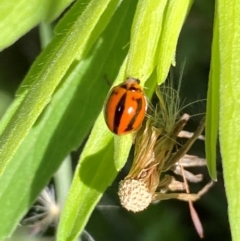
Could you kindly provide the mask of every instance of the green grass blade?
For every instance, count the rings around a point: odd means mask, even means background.
[[[175,63],[176,48],[180,32],[188,12],[192,4],[192,0],[169,0],[165,12],[163,22],[163,27],[160,38],[158,52],[158,64],[157,69],[158,81],[158,85],[164,82],[168,74],[170,66]]]
[[[238,184],[240,181],[240,169],[238,166],[240,162],[240,150],[239,146],[240,140],[239,130],[240,116],[240,106],[239,102],[240,92],[240,49],[239,45],[240,33],[240,0],[232,0],[231,2],[222,0],[223,1],[217,1],[216,14],[218,14],[219,38],[219,43],[220,83],[220,111],[219,134],[223,166],[225,186],[228,203],[228,210],[232,236],[232,240],[237,241],[240,237],[240,228],[239,224],[240,216],[240,188],[238,188]]]
[[[126,162],[133,142],[133,137],[130,133],[130,135],[120,136],[121,137],[115,136],[114,141],[114,148],[115,146],[114,153],[114,160],[117,172],[118,171],[120,171],[122,169]]]
[[[51,97],[62,78],[71,64],[77,56],[81,55],[85,49],[88,40],[91,36],[95,36],[93,31],[99,19],[108,6],[108,12],[106,13],[109,21],[119,1],[117,0],[112,1],[98,0],[92,0],[81,15],[81,2],[79,0],[65,16],[61,23],[62,27],[62,32],[56,35],[53,40],[42,53],[32,67],[22,85],[23,90],[18,93],[25,96],[21,98],[21,103],[16,104],[17,108],[12,115],[0,138],[0,173],[1,175],[8,162],[13,156],[20,145],[30,130],[32,126],[44,108],[50,101]],[[107,21],[103,22],[106,27]],[[95,33],[99,34],[98,29]],[[9,119],[8,113],[6,119]]]
[[[45,0],[33,0],[35,1],[21,0],[15,1],[1,0],[0,7],[0,33],[1,31],[0,40],[0,51],[9,46],[13,43],[19,38],[42,21],[51,21],[58,17],[61,13],[73,0],[51,0],[53,1]]]
[[[129,52],[128,61],[126,72],[126,75],[138,78],[144,83],[151,74],[156,66],[156,51],[162,26],[162,20],[165,7],[167,0],[139,0],[135,15],[134,20],[132,27],[130,48]]]
[[[219,87],[220,73],[219,50],[220,52],[219,45],[219,35],[218,30],[219,32],[218,19],[218,14],[216,14],[214,21],[214,31],[212,47],[211,70],[210,68],[209,82],[207,102],[206,125],[206,139],[205,143],[206,149],[206,154],[208,166],[209,174],[213,180],[217,180],[216,165],[216,150],[218,134],[219,122]]]
[[[74,241],[78,236],[84,227],[93,209],[99,200],[106,188],[114,179],[117,174],[116,168],[114,164],[114,146],[113,135],[105,128],[103,129],[104,122],[102,114],[97,121],[97,123],[94,127],[84,150],[82,153],[80,161],[75,173],[70,192],[66,201],[59,225],[57,237],[57,241]]]

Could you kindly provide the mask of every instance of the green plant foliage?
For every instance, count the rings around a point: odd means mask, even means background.
[[[240,107],[238,103],[240,92],[240,68],[240,50],[239,46],[240,26],[240,18],[236,11],[240,10],[240,1],[232,1],[226,9],[227,1],[217,1],[215,7],[214,32],[212,48],[212,55],[209,87],[208,94],[208,103],[206,129],[206,146],[209,172],[213,179],[217,179],[216,170],[216,148],[218,129],[219,125],[219,137],[223,161],[225,185],[228,202],[228,210],[232,236],[232,240],[239,240],[240,234],[239,222],[240,218],[239,207],[240,194],[236,184],[240,175],[239,168],[237,168],[239,162],[238,157],[240,156],[239,149],[240,140],[238,131],[240,120]]]
[[[63,161],[73,151],[81,149],[80,157],[74,175],[71,187],[62,212],[57,232],[57,241],[75,241],[84,230],[94,209],[101,198],[125,164],[134,140],[134,135],[116,136],[109,131],[104,122],[102,110],[111,83],[118,84],[129,76],[139,78],[149,100],[158,85],[165,81],[171,66],[176,64],[176,50],[181,29],[192,5],[193,0],[77,0],[58,22],[52,34],[47,27],[41,24],[42,46],[47,46],[32,65],[16,94],[15,98],[0,123],[0,241],[10,237],[20,221],[32,205],[41,191],[48,183]],[[238,129],[240,110],[239,103],[240,89],[239,80],[240,52],[239,43],[240,29],[239,0],[228,1],[216,1],[209,87],[208,92],[206,131],[206,146],[209,173],[213,179],[217,180],[216,163],[216,148],[218,129],[223,159],[224,175],[229,206],[229,216],[233,240],[239,240],[240,234],[239,223],[240,217],[238,204],[239,192],[237,187],[239,172],[237,168],[240,144]],[[31,1],[19,0],[17,4],[4,0],[0,4],[0,49],[6,48],[21,36],[43,20],[49,22],[58,17],[73,0]],[[132,215],[128,213],[127,220],[121,216],[116,225],[121,232],[121,225],[133,232],[137,240],[159,240],[159,226],[163,237],[175,237],[175,232],[171,232],[173,226],[167,217],[172,216],[179,223],[178,212],[171,208],[160,211],[157,205],[151,205],[149,213]],[[166,220],[167,228],[153,218],[152,211]],[[138,228],[137,232],[130,226],[133,220],[144,220],[141,224],[137,223]],[[97,222],[96,232],[101,232],[104,224]],[[191,51],[191,40],[187,41],[185,51]],[[101,240],[106,240],[111,231],[107,225],[106,236]],[[188,228],[182,230],[179,225],[176,231],[185,234]],[[221,205],[216,204],[213,199],[210,205],[221,209]],[[4,77],[0,67],[0,79]],[[115,236],[112,240],[123,240]],[[127,215],[122,210],[120,215]],[[181,61],[186,57],[181,55]],[[49,41],[51,34],[53,38]],[[194,73],[194,78],[198,76]]]
[[[1,189],[2,215],[2,220],[3,224],[0,229],[0,237],[5,237],[10,234],[23,215],[29,208],[36,198],[38,194],[47,183],[60,164],[64,157],[73,149],[77,148],[81,143],[88,133],[103,105],[103,103],[109,87],[104,75],[108,78],[113,79],[126,54],[126,50],[121,50],[128,40],[130,34],[127,30],[125,35],[120,34],[127,25],[121,24],[117,27],[112,25],[106,33],[99,38],[94,49],[90,52],[89,56],[80,62],[74,62],[68,71],[62,83],[57,90],[53,98],[45,112],[41,115],[4,172],[0,181],[5,188]],[[11,210],[6,209],[7,203],[11,204]],[[105,40],[111,38],[111,45]],[[119,49],[119,51],[112,54],[114,49]],[[10,222],[3,222],[3,220],[10,220]],[[115,59],[113,64],[111,57]],[[14,202],[17,198],[20,202]],[[22,187],[25,187],[23,192]]]
[[[83,152],[71,186],[70,193],[65,204],[65,206],[59,226],[57,240],[75,240],[83,229],[91,213],[107,186],[111,184],[117,173],[114,163],[114,148],[113,135],[106,130],[102,128],[104,123],[103,116],[101,115],[91,134]]]
[[[88,133],[102,107],[104,98],[107,93],[108,88],[101,74],[102,69],[99,65],[99,58],[94,60],[91,58],[80,63],[76,63],[72,66],[67,75],[64,82],[56,92],[51,102],[47,108],[37,121],[32,129],[5,170],[0,180],[2,188],[0,192],[0,209],[2,214],[0,218],[2,223],[0,230],[0,239],[8,235],[14,228],[33,203],[39,193],[48,182],[51,177],[57,169],[66,155],[72,150],[78,147],[82,142]],[[97,65],[100,70],[93,73],[89,66]],[[78,110],[81,105],[81,110],[85,109],[84,113]],[[89,79],[91,79],[91,85],[89,85]],[[90,99],[89,96],[95,96]],[[8,222],[3,220],[11,220]]]
[[[38,0],[34,1],[22,0],[15,1],[1,0],[0,9],[0,33],[1,31],[0,40],[0,51],[7,47],[13,43],[19,38],[42,21],[48,21],[46,22],[52,21],[59,16],[64,9],[73,1],[71,0],[50,0],[52,1],[44,0]]]
[[[221,150],[223,164],[225,185],[228,202],[228,210],[232,236],[232,240],[237,241],[240,237],[240,228],[239,224],[240,216],[240,191],[238,187],[240,174],[240,170],[238,167],[240,160],[240,151],[239,147],[240,139],[239,131],[240,115],[240,106],[239,102],[240,92],[240,49],[239,45],[240,31],[240,16],[237,11],[240,11],[240,0],[235,0],[230,2],[226,1],[218,1],[216,4],[216,9],[215,14],[217,15],[218,25],[218,40],[219,52],[217,57],[219,57],[219,61],[220,101],[219,124],[219,135]]]
[[[98,1],[96,0],[89,3],[81,15],[81,2],[77,2],[65,16],[60,23],[63,32],[56,34],[52,41],[37,59],[23,82],[22,87],[17,94],[21,95],[14,104],[14,114],[11,110],[6,116],[7,121],[3,119],[3,123],[8,122],[0,137],[0,174],[2,174],[8,162],[13,156],[20,145],[30,130],[32,126],[44,108],[50,101],[55,90],[64,75],[76,57],[81,55],[85,49],[88,39],[96,34],[99,34],[100,30],[93,31],[104,11],[107,7],[106,13],[108,17],[99,27],[103,28],[103,27],[111,17],[118,3],[119,0],[111,1],[108,6],[107,1]]]
[[[213,180],[217,180],[216,165],[216,151],[218,132],[219,124],[219,88],[220,74],[219,51],[219,35],[218,14],[216,14],[214,21],[214,33],[212,45],[212,49],[211,68],[209,78],[208,99],[207,104],[206,127],[206,139],[205,143],[206,147],[206,153],[208,165],[208,169],[211,176]]]
[[[176,49],[179,35],[188,12],[192,4],[192,0],[169,0],[166,8],[163,20],[163,26],[161,36],[159,41],[158,56],[157,55],[158,61],[157,71],[158,77],[158,84],[162,84],[167,77],[171,64],[175,65],[175,61]]]
[[[129,52],[127,69],[126,71],[128,76],[133,76],[140,79],[144,83],[149,77],[155,68],[156,64],[155,56],[161,30],[163,14],[166,4],[166,0],[154,0],[150,1],[146,0],[140,0],[136,9],[134,20],[132,27],[130,48]]]

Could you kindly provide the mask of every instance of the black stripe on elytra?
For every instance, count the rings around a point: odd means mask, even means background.
[[[116,107],[114,117],[113,129],[114,133],[118,133],[118,128],[120,124],[121,119],[125,106],[126,96],[126,92],[120,99]]]
[[[132,99],[137,102],[137,106],[138,106],[135,114],[129,123],[126,129],[125,128],[126,133],[127,131],[131,131],[133,128],[133,126],[142,108],[142,99],[141,98],[137,99]]]

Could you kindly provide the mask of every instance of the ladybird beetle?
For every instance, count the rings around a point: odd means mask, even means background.
[[[144,119],[147,108],[147,102],[142,87],[138,84],[140,84],[140,80],[130,77],[128,77],[124,82],[112,88],[108,96],[105,106],[104,115],[106,123],[109,129],[114,133],[118,135],[123,135],[137,130],[141,125]]]

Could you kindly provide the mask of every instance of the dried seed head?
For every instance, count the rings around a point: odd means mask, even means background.
[[[138,212],[143,210],[147,208],[152,201],[153,194],[149,192],[149,191],[145,183],[140,180],[128,179],[126,180],[122,180],[119,185],[119,189],[118,193],[120,200],[121,205],[129,211]]]

